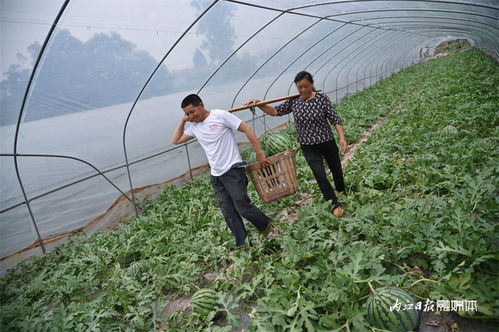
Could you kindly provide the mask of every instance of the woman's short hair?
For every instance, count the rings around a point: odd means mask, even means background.
[[[304,79],[308,80],[309,82],[313,84],[314,82],[312,75],[309,72],[305,71],[300,71],[295,77],[294,81],[295,85],[298,81],[300,81]]]
[[[200,97],[196,94],[189,94],[191,95],[186,96],[181,103],[181,108],[184,108],[190,105],[194,106],[195,107],[199,106],[202,102],[203,103]]]

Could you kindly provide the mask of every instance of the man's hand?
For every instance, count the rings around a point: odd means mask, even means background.
[[[268,162],[266,157],[254,132],[250,126],[246,123],[242,121],[238,129],[238,130],[246,134],[248,140],[251,144],[256,154],[256,158],[258,162],[260,167],[265,167],[270,165],[270,163]]]
[[[269,166],[270,164],[267,159],[264,152],[261,150],[257,152],[256,151],[256,156],[258,163],[259,161],[259,166],[262,168]]]
[[[172,143],[175,144],[180,144],[188,141],[194,137],[192,137],[187,135],[183,133],[185,125],[189,118],[187,116],[183,116],[180,120],[179,124],[178,124],[173,133],[172,138]]]

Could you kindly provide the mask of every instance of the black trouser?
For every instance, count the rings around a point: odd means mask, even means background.
[[[334,206],[336,207],[340,205],[330,182],[327,177],[323,161],[325,159],[332,173],[336,189],[339,193],[345,191],[345,188],[338,148],[335,141],[334,140],[314,145],[301,145],[302,150],[306,160],[311,169],[325,200],[331,200]]]
[[[243,221],[241,216],[249,221],[260,231],[264,231],[269,222],[270,218],[260,211],[256,206],[251,203],[247,193],[247,187],[248,181],[244,167],[233,167],[227,172],[220,176],[211,176],[211,182],[222,213],[229,228],[235,236],[237,247],[244,244],[247,234]]]

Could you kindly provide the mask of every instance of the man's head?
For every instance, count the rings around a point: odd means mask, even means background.
[[[204,107],[204,105],[201,99],[198,95],[194,94],[190,94],[184,98],[181,104],[181,108],[182,108],[189,122],[200,122],[205,119],[207,115],[205,113],[207,112]]]

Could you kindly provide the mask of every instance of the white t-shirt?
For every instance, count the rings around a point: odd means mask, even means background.
[[[242,161],[236,141],[234,131],[238,129],[242,120],[227,111],[216,109],[210,111],[209,115],[204,121],[197,123],[193,123],[183,131],[188,136],[196,137],[205,152],[211,168],[211,174],[214,176],[220,176],[227,172],[234,164]]]

